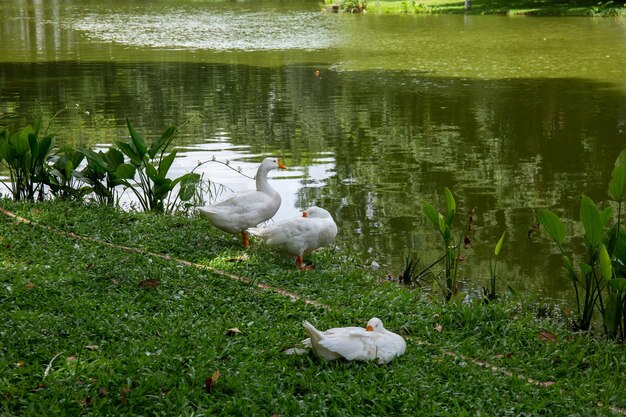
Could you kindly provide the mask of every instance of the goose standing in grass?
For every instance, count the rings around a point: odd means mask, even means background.
[[[385,364],[390,362],[396,357],[405,353],[406,343],[402,337],[385,329],[381,320],[375,317],[369,320],[366,328],[354,327],[333,328],[323,332],[318,330],[306,320],[304,326],[310,337],[303,341],[306,347],[310,347],[317,356],[326,360],[333,360],[341,358],[349,360],[367,361],[377,359],[379,364]]]
[[[217,204],[203,207],[196,207],[198,211],[207,218],[214,226],[223,231],[234,234],[242,233],[243,245],[246,249],[249,245],[247,228],[248,229],[272,218],[280,208],[281,200],[280,194],[272,188],[267,179],[268,172],[275,169],[285,169],[284,165],[279,159],[270,157],[264,159],[258,169],[256,176],[256,191],[240,192],[229,198]]]
[[[319,207],[313,206],[304,211],[301,216],[279,222],[270,226],[259,228],[251,228],[250,233],[261,238],[269,246],[276,251],[296,258],[296,264],[299,270],[307,269],[303,261],[303,255],[330,244],[336,237],[338,230],[336,225],[330,213],[326,210]]]

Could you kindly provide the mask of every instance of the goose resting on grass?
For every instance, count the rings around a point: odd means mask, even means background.
[[[304,326],[310,337],[302,341],[304,345],[312,348],[313,352],[319,357],[326,360],[332,360],[343,358],[350,361],[354,360],[365,361],[377,359],[379,364],[385,364],[390,362],[397,356],[404,354],[406,349],[406,342],[402,337],[385,329],[381,320],[377,318],[373,318],[368,321],[366,328],[355,327],[333,328],[323,332],[318,330],[306,320]]]
[[[264,240],[266,244],[276,251],[296,258],[296,264],[299,270],[308,269],[304,266],[303,259],[303,255],[330,244],[336,237],[338,230],[336,225],[330,213],[326,210],[319,207],[313,206],[304,211],[301,216],[282,221],[270,226],[259,228],[251,228],[250,233]]]
[[[214,226],[223,231],[234,234],[241,233],[244,248],[249,247],[248,229],[272,218],[278,210],[281,204],[280,194],[272,188],[267,179],[268,172],[275,169],[285,169],[284,165],[278,158],[264,158],[258,169],[256,176],[256,191],[239,192],[227,199],[214,205],[197,207],[198,211],[207,218]]]

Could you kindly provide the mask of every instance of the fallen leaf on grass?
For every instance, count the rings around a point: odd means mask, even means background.
[[[127,387],[123,387],[121,393],[121,400],[123,405],[127,405],[127,395],[129,391],[129,390]]]
[[[32,290],[34,287],[35,289],[35,284],[31,283],[33,282],[28,282],[25,286],[27,289]]]
[[[219,370],[215,370],[213,374],[205,380],[205,385],[207,392],[208,393],[212,393],[213,388],[217,382],[220,376],[220,374]]]
[[[67,362],[70,363],[77,360],[78,358],[77,356],[71,355],[73,356],[68,356],[66,359]]]
[[[442,330],[443,328],[441,324],[437,324],[437,327],[436,325],[435,329],[438,333],[442,333]]]
[[[121,397],[122,403],[123,405],[127,405],[128,401],[127,402],[127,397],[128,393],[135,389],[136,387],[137,386],[135,381],[132,381],[130,387],[123,387],[121,393]]]
[[[98,391],[98,396],[102,398],[106,397],[108,394],[108,390],[106,388],[102,387],[100,387]]]
[[[100,346],[91,344],[84,347],[89,350],[93,350],[91,351],[99,349],[99,347]]]
[[[498,358],[511,358],[513,356],[513,352],[510,352],[506,354],[496,354],[495,357]]]
[[[118,285],[119,283],[120,282],[116,279],[112,279],[112,284],[114,285]]]
[[[235,327],[236,328],[229,328],[226,333],[228,336],[232,336],[237,334],[241,334],[242,332],[240,329]]]
[[[91,270],[95,268],[95,264],[93,263],[89,263],[86,268],[87,270]]]
[[[157,279],[147,279],[142,281],[137,285],[141,288],[155,288],[159,286],[160,285],[160,281]]]
[[[85,398],[84,399],[79,401],[79,404],[83,406],[88,406],[90,405],[92,401],[92,398],[93,397],[89,396]]]
[[[24,362],[20,361],[21,362],[17,362],[15,365],[16,367],[20,367],[24,366]]]
[[[40,391],[44,389],[46,386],[45,384],[39,383],[32,391],[31,389],[31,393],[35,393]]]
[[[548,387],[553,385],[557,383],[554,381],[544,381],[539,383],[539,386],[544,387]]]
[[[552,342],[556,342],[557,339],[555,335],[549,332],[545,331],[542,331],[538,333],[538,337],[540,340],[544,340]]]

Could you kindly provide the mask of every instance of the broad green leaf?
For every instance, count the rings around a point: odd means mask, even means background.
[[[552,239],[560,246],[563,242],[566,233],[566,229],[564,225],[556,214],[548,210],[544,209],[540,209],[538,217],[540,222],[543,226]]]
[[[51,177],[50,179],[52,183],[58,184],[58,181],[56,181],[56,178],[63,178],[64,176],[59,170],[55,168],[51,168],[49,171]]]
[[[614,208],[610,206],[601,211],[600,215],[603,228],[606,227],[606,226],[613,216]]]
[[[456,203],[452,193],[449,188],[445,187],[444,192],[446,203],[446,224],[451,225],[453,224],[456,212]]]
[[[120,165],[124,163],[124,157],[123,153],[119,150],[112,147],[105,153],[105,157],[111,169],[112,170],[116,170]]]
[[[39,147],[39,143],[36,136],[32,133],[28,135],[28,139],[30,151],[31,154],[33,159],[36,160],[40,157],[39,153],[40,151]]]
[[[616,160],[614,165],[616,166],[620,165],[622,166],[626,166],[626,148],[621,151]]]
[[[177,181],[180,181],[179,198],[183,201],[188,201],[192,199],[195,194],[196,188],[199,183],[201,178],[200,174],[194,173],[188,173],[177,179]]]
[[[617,241],[613,252],[613,256],[622,262],[622,264],[626,265],[626,240],[624,240],[621,236]]]
[[[501,248],[503,244],[504,239],[506,232],[503,232],[503,233],[496,246],[494,252],[495,256],[498,256],[500,252]]]
[[[139,133],[135,130],[131,124],[128,118],[126,120],[128,128],[131,138],[133,144],[136,151],[142,159],[145,154],[146,154],[147,148],[144,140]]]
[[[160,178],[156,169],[151,163],[147,163],[145,169],[146,167],[146,173],[149,178],[154,182],[156,183]]]
[[[623,200],[624,190],[626,183],[626,165],[619,164],[615,166],[613,171],[611,180],[609,184],[608,195],[615,201],[619,203]]]
[[[40,153],[40,157],[43,158],[46,156],[52,147],[54,143],[54,136],[52,135],[48,135],[39,143]]]
[[[608,285],[620,292],[622,293],[626,293],[626,278],[615,278],[608,281]]]
[[[83,154],[88,159],[88,163],[99,173],[105,173],[108,171],[108,167],[106,163],[101,156],[97,153],[90,149],[84,148],[77,148],[77,150]]]
[[[161,200],[167,196],[168,194],[172,189],[172,181],[169,179],[165,179],[165,181],[163,181],[158,185],[154,188],[154,193],[155,199],[160,200]]]
[[[117,141],[116,144],[123,154],[127,156],[131,161],[131,162],[137,166],[141,166],[143,162],[142,158],[131,145],[125,142]]]
[[[70,181],[71,180],[74,169],[74,166],[71,160],[67,160],[67,161],[64,168],[66,168],[65,169],[63,177],[64,177],[66,181]]]
[[[136,171],[136,167],[134,165],[130,164],[123,163],[123,164],[118,165],[116,170],[115,172],[115,176],[119,179],[133,179],[135,175]]]
[[[449,234],[449,229],[442,214],[440,213],[438,213],[438,225],[440,233],[444,236],[444,239],[446,239],[446,230],[448,230],[448,236]]]
[[[176,156],[177,152],[178,151],[173,151],[162,159],[160,163],[158,168],[158,172],[161,177],[166,177],[167,174]]]
[[[579,267],[581,271],[584,275],[587,275],[593,272],[593,268],[588,264],[583,262],[579,262]]]
[[[590,248],[595,248],[602,242],[603,234],[603,225],[600,211],[594,202],[587,196],[583,195],[581,200],[580,213],[581,220],[585,229],[585,240]]]
[[[177,128],[174,126],[167,128],[158,140],[152,143],[148,151],[150,158],[154,158],[158,152],[162,151],[163,153],[167,147],[173,139],[177,132]]]
[[[12,141],[13,147],[17,156],[22,156],[29,152],[30,147],[28,138],[30,133],[32,133],[32,127],[28,126],[28,127],[24,128],[21,132],[17,133],[13,136]]]
[[[610,257],[604,244],[600,244],[599,262],[600,270],[602,274],[607,280],[612,278],[613,273],[612,270],[612,265]]]
[[[423,214],[427,217],[436,228],[439,228],[439,224],[438,213],[436,209],[429,203],[425,201],[422,204],[422,210]]]
[[[618,293],[613,293],[606,296],[604,308],[603,320],[606,327],[609,332],[614,333],[617,329],[620,323],[622,310],[621,295]]]

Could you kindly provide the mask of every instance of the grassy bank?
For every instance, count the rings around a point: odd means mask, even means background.
[[[438,0],[372,0],[368,1],[356,0],[329,0],[328,3],[335,4],[344,9],[359,10],[365,5],[365,12],[379,14],[482,14],[544,16],[584,16],[588,17],[599,16],[607,17],[626,16],[626,6],[623,1],[614,1],[600,2],[589,0],[582,0],[570,2],[562,1],[540,2],[532,0],[503,1],[499,0],[474,0],[468,3],[470,7],[466,9],[464,1]]]
[[[214,230],[201,218],[123,212],[100,206],[67,205],[59,201],[34,205],[0,200],[1,207],[48,228],[27,224],[0,214],[0,415],[333,415],[620,415],[626,407],[626,349],[621,345],[570,332],[557,310],[525,299],[512,299],[490,304],[442,304],[421,292],[411,291],[373,276],[340,250],[326,250],[312,256],[314,271],[296,272],[293,261],[276,255],[258,243],[243,252],[237,238]],[[385,367],[369,363],[323,363],[309,355],[289,356],[282,353],[305,337],[301,322],[306,319],[321,327],[363,325],[369,317],[379,316],[388,328],[408,338],[406,354]],[[208,387],[207,380],[219,369],[220,377]],[[243,283],[226,272],[249,279]]]

